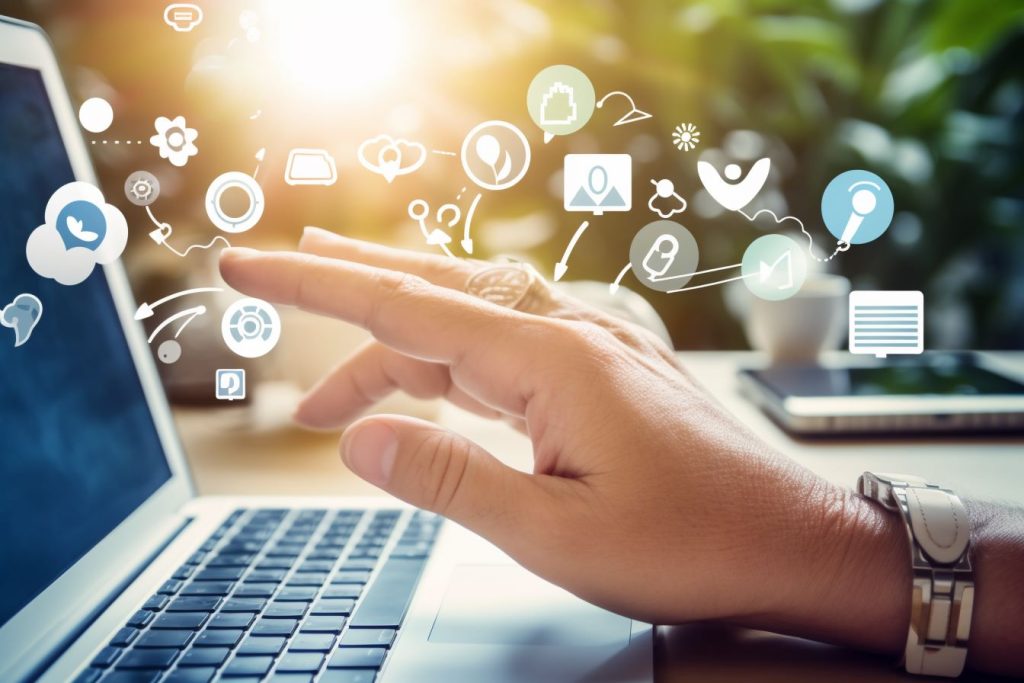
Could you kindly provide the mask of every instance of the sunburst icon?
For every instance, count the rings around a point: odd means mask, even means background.
[[[696,126],[691,123],[682,123],[676,126],[672,134],[672,140],[674,145],[681,151],[689,151],[695,148],[699,142],[700,133]]]

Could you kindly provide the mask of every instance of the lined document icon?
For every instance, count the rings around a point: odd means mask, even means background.
[[[852,291],[849,296],[849,349],[851,353],[870,354],[883,358],[890,354],[920,354],[923,350],[923,294],[919,291]]]

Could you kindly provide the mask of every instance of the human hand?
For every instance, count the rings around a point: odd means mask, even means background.
[[[418,396],[439,395],[478,413],[508,419],[531,437],[535,462],[532,476],[507,467],[467,439],[427,422],[395,416],[367,417],[349,426],[342,439],[343,459],[358,476],[413,504],[443,514],[495,543],[527,568],[595,604],[657,624],[717,617],[895,652],[905,636],[908,597],[898,581],[908,573],[898,526],[870,505],[773,452],[722,409],[678,367],[670,351],[644,331],[554,293],[534,298],[538,310],[520,311],[499,307],[460,291],[478,265],[381,247],[308,230],[297,253],[264,253],[235,248],[222,252],[221,269],[227,283],[247,294],[351,322],[369,330],[376,338],[317,385],[298,412],[299,421],[319,427],[340,426],[396,387]],[[872,601],[849,586],[871,585]]]

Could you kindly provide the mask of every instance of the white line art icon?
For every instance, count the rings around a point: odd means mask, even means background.
[[[624,91],[613,91],[604,95],[596,104],[596,108],[600,109],[610,97],[617,96],[621,96],[628,100],[630,106],[630,110],[619,118],[612,126],[615,127],[632,123],[647,119],[652,118],[652,114],[638,109],[632,97]]]

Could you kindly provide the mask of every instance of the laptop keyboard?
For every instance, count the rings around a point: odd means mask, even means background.
[[[394,510],[238,509],[221,526],[125,624],[77,679],[83,683],[206,683],[215,679],[238,683],[267,680],[284,683],[371,683],[377,676],[398,633],[443,519],[430,513]]]

